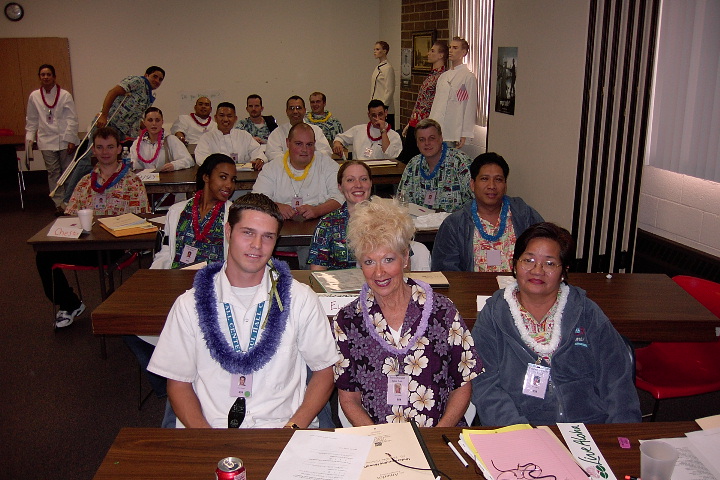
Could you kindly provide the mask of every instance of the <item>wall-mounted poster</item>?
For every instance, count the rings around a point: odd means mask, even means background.
[[[515,90],[517,71],[517,67],[518,47],[498,47],[497,64],[497,74],[495,111],[504,114],[514,115],[515,105]]]

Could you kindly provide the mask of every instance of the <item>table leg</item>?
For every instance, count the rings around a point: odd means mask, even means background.
[[[105,279],[104,253],[101,249],[97,251],[98,261],[98,267],[100,286],[101,298],[103,302],[107,297],[107,293]]]

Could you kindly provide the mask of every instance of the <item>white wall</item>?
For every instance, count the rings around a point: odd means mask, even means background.
[[[167,126],[179,113],[180,91],[221,91],[223,100],[233,101],[244,115],[245,96],[253,92],[264,97],[265,112],[285,122],[285,99],[295,93],[306,99],[313,90],[323,91],[328,96],[328,108],[347,126],[365,122],[371,72],[376,63],[372,54],[373,43],[380,37],[380,0],[306,0],[302,2],[235,0],[176,0],[172,1],[120,0],[113,2],[105,0],[37,0],[24,3],[26,17],[18,23],[0,21],[0,37],[25,37],[52,36],[69,38],[75,98],[83,131],[97,113],[108,90],[127,75],[143,73],[152,64],[162,66],[167,72],[166,80],[158,91],[156,105],[164,111]],[[399,0],[391,0],[382,11],[397,12],[396,33],[392,32],[392,22],[383,26],[385,35],[395,35],[399,54],[400,25]]]
[[[676,173],[646,165],[643,171],[638,221],[639,228],[707,253],[720,257],[720,183],[714,182]]]
[[[539,2],[532,0],[505,0],[495,3],[492,78],[497,78],[495,61],[498,47],[518,47],[515,115],[511,116],[494,112],[495,87],[496,81],[492,82],[488,135],[488,150],[503,155],[510,165],[509,194],[522,197],[548,220],[570,229],[572,218],[580,126],[589,6],[589,1],[546,0]]]
[[[386,41],[390,46],[390,51],[388,55],[388,60],[395,70],[395,79],[396,81],[394,99],[395,121],[395,128],[400,129],[400,89],[401,67],[401,30],[402,0],[386,0],[380,3],[380,31],[378,40]],[[372,57],[372,48],[374,45],[370,47]]]

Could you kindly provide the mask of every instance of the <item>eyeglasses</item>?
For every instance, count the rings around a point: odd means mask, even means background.
[[[291,111],[296,110],[301,110],[305,107],[299,106],[290,106],[286,108]]]
[[[539,261],[534,258],[526,257],[518,260],[518,263],[521,268],[526,271],[530,271],[534,269],[537,264],[544,272],[553,273],[559,269],[562,265],[556,262],[552,261]]]

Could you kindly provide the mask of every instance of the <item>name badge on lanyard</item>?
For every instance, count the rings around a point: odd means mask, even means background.
[[[409,395],[409,385],[410,377],[406,375],[388,375],[387,394],[387,401],[388,405],[397,405],[404,406],[408,405]]]
[[[524,380],[522,393],[527,395],[539,398],[544,399],[550,376],[550,368],[532,363],[529,363]]]
[[[250,398],[252,396],[253,372],[244,373],[239,373],[231,374],[231,378],[229,396],[236,397]],[[261,302],[257,307],[254,321],[252,327],[248,348],[249,352],[254,346],[258,337],[262,319],[265,302]],[[242,352],[239,342],[238,336],[233,319],[231,308],[229,304],[224,303],[225,311],[233,347],[235,352]]]

